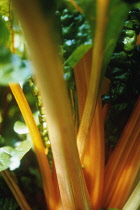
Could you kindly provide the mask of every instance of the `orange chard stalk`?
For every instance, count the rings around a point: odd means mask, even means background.
[[[41,9],[39,0],[18,0],[20,1],[12,0],[16,12],[20,20],[25,39],[28,45],[29,52],[33,63],[36,79],[36,80],[44,106],[47,119],[49,133],[55,166],[62,203],[64,209],[81,209],[88,210],[92,208],[85,182],[81,166],[76,143],[76,137],[72,113],[65,83],[63,77],[63,65],[58,53],[57,48],[53,39],[52,31],[53,32],[52,28],[53,22],[48,18],[46,21],[44,14]]]
[[[114,193],[115,189],[117,185],[118,180],[120,179],[121,175],[125,169],[124,165],[125,166],[128,160],[133,149],[132,149],[135,144],[137,143],[138,139],[137,139],[139,134],[140,128],[139,126],[140,122],[140,111],[139,113],[140,107],[140,98],[138,98],[138,100],[128,121],[126,125],[118,143],[116,147],[110,157],[105,170],[105,180],[104,199],[104,205],[106,208],[109,203],[109,201]]]
[[[136,178],[140,168],[140,140],[140,132],[139,135],[137,138],[137,140],[134,145],[127,161],[125,165],[119,180],[117,184],[116,188],[110,201],[108,206],[106,207],[111,208],[116,207],[114,208],[122,209],[122,208],[132,192]]]
[[[121,175],[125,169],[125,166],[129,158],[135,144],[137,145],[138,137],[140,130],[140,116],[139,119],[137,121],[136,126],[135,126],[131,135],[129,138],[129,142],[128,143],[125,147],[122,155],[120,158],[118,165],[118,166],[114,172],[114,176],[112,178],[112,182],[111,184],[108,193],[106,190],[104,195],[105,196],[105,200],[104,203],[109,203],[109,202],[115,191],[119,180],[121,176]]]
[[[93,208],[98,210],[101,206],[102,194],[103,188],[104,166],[104,132],[103,128],[102,111],[102,107],[100,97],[97,103],[97,104],[95,113],[91,129],[90,134],[88,138],[88,143],[86,151],[83,162],[82,162],[84,167],[83,169],[85,177],[86,182],[90,196],[92,203]],[[74,70],[75,76],[76,86],[76,90],[78,98],[78,103],[79,117],[81,118],[83,111],[87,94],[87,88],[90,74],[91,60],[91,50],[89,50],[80,61],[76,66]]]
[[[53,185],[51,172],[47,158],[45,154],[45,149],[39,132],[31,112],[30,108],[22,90],[19,84],[12,83],[11,82],[10,87],[15,98],[18,104],[20,110],[27,126],[29,130],[29,131],[32,141],[36,154],[38,162],[40,169],[42,180],[44,192],[45,194],[46,202],[50,209],[52,209],[56,208],[57,204],[57,198],[55,193],[55,189]]]
[[[139,117],[140,103],[140,97],[139,97],[131,115],[123,131],[118,143],[115,148],[111,156],[110,157],[106,166],[105,173],[105,179],[107,183],[106,184],[105,190],[109,192],[109,189],[111,185],[113,177],[114,172],[118,166],[118,161],[119,163],[120,158],[122,155],[125,147],[129,141],[129,138],[134,128]]]
[[[81,121],[78,134],[77,139],[78,148],[81,161],[83,161],[84,156],[86,148],[87,140],[87,139],[89,135],[94,113],[99,93],[100,79],[101,75],[101,71],[103,55],[104,36],[105,32],[107,19],[107,15],[108,5],[109,1],[107,0],[106,1],[102,0],[98,0],[97,3],[97,9],[96,26],[96,30],[94,38],[94,44],[92,56],[92,64],[90,78],[86,101],[85,104],[84,110]]]
[[[92,49],[90,49],[77,64],[74,69],[74,73],[76,88],[76,92],[78,99],[78,107],[80,122],[81,120],[84,108],[87,95],[87,90],[90,76],[91,66]]]
[[[102,107],[101,100],[99,97],[97,104],[94,116],[90,134],[89,139],[89,143],[87,148],[86,153],[84,157],[83,166],[84,164],[84,170],[86,181],[90,195],[92,203],[94,210],[97,210],[101,208],[102,206],[103,182],[104,184],[104,132],[102,116]]]

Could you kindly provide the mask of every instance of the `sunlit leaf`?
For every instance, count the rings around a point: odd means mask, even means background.
[[[14,125],[14,131],[19,134],[24,134],[29,133],[27,126],[25,125],[26,124],[20,121],[16,121]]]
[[[8,168],[11,168],[9,169],[13,170],[18,167],[19,167],[20,163],[20,161],[25,154],[31,149],[31,145],[29,141],[28,140],[24,140],[26,141],[18,142],[16,143],[16,147],[14,148],[9,146],[1,147],[0,150],[0,171],[2,171]]]

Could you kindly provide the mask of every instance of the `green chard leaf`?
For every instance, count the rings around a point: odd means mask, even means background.
[[[92,43],[90,44],[83,44],[78,47],[77,48],[70,56],[67,60],[66,63],[67,64],[72,68],[76,67],[75,66],[78,62],[88,50],[92,47]]]
[[[0,171],[6,170],[8,168],[12,169],[10,170],[14,170],[14,169],[19,167],[20,163],[20,161],[27,152],[31,149],[31,145],[30,141],[26,140],[25,140],[21,142],[17,142],[16,145],[16,147],[14,148],[9,146],[1,147],[0,150]]]

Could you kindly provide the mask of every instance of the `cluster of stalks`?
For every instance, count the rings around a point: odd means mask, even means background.
[[[105,164],[104,122],[106,111],[102,106],[99,88],[101,80],[101,72],[104,49],[103,48],[103,43],[107,19],[107,10],[109,1],[97,0],[97,15],[96,30],[94,40],[94,46],[79,62],[74,69],[80,122],[78,133],[76,133],[70,104],[65,83],[63,77],[63,64],[52,36],[51,35],[51,19],[45,20],[40,7],[38,0],[12,0],[13,6],[20,21],[25,38],[29,51],[29,55],[33,63],[36,82],[38,86],[44,106],[46,115],[53,156],[54,164],[51,170],[47,159],[43,143],[26,99],[19,84],[10,84],[10,87],[20,109],[26,124],[28,126],[35,152],[38,160],[46,202],[46,206],[51,210],[64,209],[74,210],[75,209],[85,210],[92,209],[96,210],[102,209],[116,208],[125,210],[131,209],[132,204],[135,203],[135,210],[139,208],[138,190],[140,187],[138,183],[139,173],[140,131],[140,97],[138,100],[117,144],[106,165]],[[20,208],[24,209],[22,204]]]

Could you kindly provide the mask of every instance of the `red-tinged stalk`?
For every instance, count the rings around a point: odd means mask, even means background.
[[[87,141],[88,135],[89,137],[90,130],[92,123],[93,117],[95,110],[96,105],[99,92],[99,88],[101,75],[102,74],[101,70],[102,64],[103,54],[104,36],[106,27],[107,17],[108,4],[109,2],[108,0],[104,1],[105,0],[98,0],[97,3],[97,9],[96,26],[96,30],[94,38],[94,46],[92,56],[92,63],[90,79],[87,95],[85,106],[80,125],[78,134],[77,139],[78,148],[81,161],[83,160],[84,154],[86,149]]]
[[[139,36],[138,34],[137,39],[136,45],[139,45],[140,43],[140,34]]]
[[[140,181],[139,181],[135,188],[133,192],[127,201],[122,210],[138,210],[140,207]]]
[[[112,185],[112,181],[114,180],[114,174],[115,174],[120,163],[121,156],[122,158],[124,154],[124,150],[127,144],[129,144],[129,138],[131,135],[135,126],[136,126],[137,121],[140,115],[140,97],[139,97],[131,115],[123,131],[119,141],[113,152],[110,157],[106,166],[105,171],[105,185],[104,194],[106,199],[108,196],[108,192],[109,192]]]
[[[57,197],[55,193],[55,189],[53,185],[51,173],[48,161],[45,154],[45,151],[41,137],[31,112],[30,108],[27,101],[21,88],[18,84],[11,83],[10,86],[11,89],[14,96],[16,100],[23,117],[28,128],[36,154],[38,162],[40,169],[42,180],[45,197],[50,210],[56,208],[57,204]]]
[[[102,83],[101,92],[100,90],[101,95],[102,95],[106,94],[109,90],[110,89],[110,85],[111,81],[106,77],[105,76]]]
[[[0,172],[2,176],[7,184],[9,188],[13,194],[15,198],[21,209],[22,210],[31,210],[31,209],[25,198],[17,184],[15,182],[10,173],[10,171],[9,173],[6,169],[5,171]]]
[[[74,74],[76,86],[76,91],[78,99],[78,103],[79,119],[81,120],[84,108],[87,95],[87,87],[89,82],[91,66],[91,62],[92,50],[90,49],[83,57],[78,63],[75,67],[74,70]]]
[[[140,167],[140,140],[140,133],[139,136],[138,135],[137,140],[134,145],[127,161],[125,165],[119,180],[117,184],[116,188],[107,208],[111,208],[116,207],[114,208],[122,209],[122,208],[126,202],[132,192],[132,191],[134,187],[135,180],[139,171]]]
[[[55,192],[58,198],[59,198],[59,202],[57,208],[57,210],[60,210],[58,209],[62,210],[62,201],[61,200],[59,187],[58,182],[56,171],[54,163],[54,160],[52,166],[52,167],[51,171],[52,169],[52,178],[53,184],[55,188]]]
[[[108,206],[109,203],[116,190],[116,188],[120,179],[121,175],[125,169],[125,166],[128,161],[130,158],[132,151],[134,151],[135,145],[136,147],[139,142],[138,138],[140,131],[140,116],[139,119],[137,121],[136,126],[135,126],[133,131],[130,137],[129,136],[129,141],[127,145],[125,147],[122,156],[120,157],[118,165],[115,171],[114,172],[114,177],[113,175],[109,188],[110,186],[109,191],[106,191],[105,189],[104,198],[104,205],[107,206]],[[105,181],[106,185],[108,184],[107,180]],[[133,177],[133,174],[132,175]]]
[[[87,148],[86,153],[84,157],[84,163],[83,161],[86,181],[90,195],[90,196],[94,210],[97,210],[101,208],[102,206],[103,183],[104,181],[104,132],[102,116],[102,106],[100,98],[97,103],[97,104],[93,121],[89,138],[89,143]]]
[[[73,119],[70,104],[68,97],[65,83],[63,79],[63,65],[60,58],[55,45],[54,46],[55,41],[53,40],[52,29],[50,24],[50,20],[44,20],[43,12],[40,8],[40,0],[13,0],[13,4],[21,24],[25,39],[27,43],[30,55],[34,68],[36,80],[37,84],[39,88],[46,114],[50,139],[56,171],[62,202],[63,208],[71,210],[78,209],[85,210],[92,209],[81,166],[77,148],[76,143],[76,138]]]
[[[103,122],[105,122],[107,116],[110,106],[110,104],[105,104],[103,107]]]

